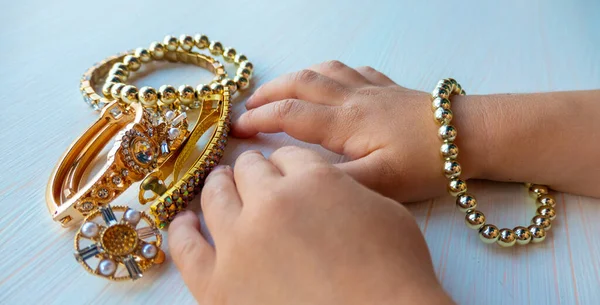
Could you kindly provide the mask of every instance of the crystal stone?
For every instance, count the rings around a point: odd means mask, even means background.
[[[115,118],[119,117],[122,113],[122,112],[119,107],[114,107],[110,110],[110,114]]]
[[[133,148],[133,152],[137,161],[138,161],[143,164],[148,164],[152,162],[154,158],[154,150],[152,146],[149,142],[144,139],[135,139],[132,146]]]

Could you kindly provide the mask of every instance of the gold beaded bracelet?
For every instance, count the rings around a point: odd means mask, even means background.
[[[134,51],[130,51],[106,58],[88,69],[82,76],[80,84],[80,90],[85,103],[92,107],[95,110],[100,111],[109,103],[113,100],[112,96],[119,97],[122,89],[126,86],[125,82],[129,77],[131,73],[127,72],[127,78],[115,78],[116,76],[110,76],[109,73],[119,69],[125,69],[124,64],[122,62],[125,57],[134,53]],[[213,57],[193,52],[186,52],[181,50],[177,50],[169,53],[172,62],[179,62],[193,64],[210,71],[215,74],[212,83],[217,79],[223,79],[228,77],[223,65]],[[119,81],[119,86],[113,82],[109,96],[102,93],[97,93],[94,88],[100,83],[105,81]],[[173,87],[166,85],[166,92],[174,92],[176,91]],[[198,97],[195,98],[196,102],[190,105],[190,108],[198,106]]]
[[[480,238],[483,242],[490,244],[495,243],[503,247],[509,247],[515,244],[525,245],[531,242],[536,243],[541,242],[545,239],[547,232],[551,227],[551,222],[556,218],[556,212],[554,208],[556,202],[553,196],[549,194],[547,186],[526,183],[530,196],[535,199],[538,207],[529,227],[519,226],[512,229],[505,228],[499,229],[494,225],[486,223],[486,216],[480,211],[476,210],[477,202],[473,195],[467,193],[467,183],[460,179],[462,169],[457,160],[459,150],[454,142],[458,133],[455,127],[450,125],[453,115],[449,98],[455,94],[463,95],[467,94],[453,78],[440,80],[432,93],[432,107],[435,120],[440,126],[437,134],[443,142],[440,151],[444,161],[443,170],[444,175],[449,179],[448,190],[452,196],[457,197],[456,202],[457,207],[461,212],[466,213],[465,221],[467,226],[472,229],[478,230]]]
[[[223,48],[222,44],[217,41],[210,41],[206,35],[198,34],[194,37],[187,35],[181,35],[179,39],[172,36],[165,36],[163,43],[153,42],[149,49],[139,48],[132,52],[122,54],[106,60],[87,71],[82,79],[80,88],[86,102],[99,111],[108,102],[109,98],[120,99],[126,103],[141,102],[144,107],[152,108],[156,106],[158,101],[163,105],[169,105],[179,100],[182,105],[192,108],[199,108],[202,97],[210,94],[214,90],[220,90],[223,86],[227,86],[233,95],[237,90],[247,89],[254,67],[245,55],[239,53],[232,47]],[[130,72],[139,70],[142,64],[155,60],[181,61],[186,62],[203,63],[204,61],[194,60],[193,56],[199,54],[191,51],[195,45],[199,49],[208,48],[211,54],[220,55],[228,62],[233,62],[237,67],[236,75],[233,80],[228,78],[222,65],[214,68],[217,74],[209,85],[199,84],[196,89],[188,85],[182,85],[177,89],[168,85],[162,86],[158,92],[152,87],[144,87],[139,90],[134,86],[121,84],[129,77]],[[98,80],[98,74],[105,75],[105,70],[98,67],[108,64],[112,65],[108,73],[105,83],[102,87],[104,98],[94,92],[93,87]]]

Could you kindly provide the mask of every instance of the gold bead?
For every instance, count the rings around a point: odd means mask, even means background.
[[[127,67],[129,71],[137,71],[141,66],[141,62],[139,58],[134,55],[128,55],[124,57],[123,62]]]
[[[237,83],[232,80],[228,78],[226,78],[221,81],[221,85],[222,85],[225,87],[229,88],[230,94],[234,94],[237,90]]]
[[[441,125],[448,125],[451,121],[453,117],[453,112],[449,109],[445,109],[440,107],[436,109],[434,113],[434,117],[437,123]]]
[[[221,74],[214,76],[212,82],[218,82],[220,83],[223,79],[227,78],[227,74]]]
[[[252,71],[246,68],[238,68],[236,75],[238,75],[244,77],[249,80],[250,79],[252,75]]]
[[[120,96],[122,101],[126,104],[130,104],[138,101],[138,91],[136,87],[131,85],[127,85],[121,89]]]
[[[129,76],[130,72],[128,69],[127,65],[122,62],[118,62],[118,63],[113,64],[110,71],[117,70],[122,70],[127,74],[125,75]]]
[[[159,88],[161,102],[166,105],[170,105],[176,101],[178,97],[178,93],[176,89],[172,86],[168,85],[164,85]]]
[[[437,97],[448,99],[450,95],[450,91],[444,89],[444,88],[437,87],[433,90],[432,95],[434,98]]]
[[[117,77],[123,82],[127,80],[128,76],[129,73],[122,69],[113,69],[109,71],[109,75],[108,78],[115,77],[115,76]]]
[[[442,140],[446,142],[450,142],[454,141],[457,135],[457,131],[455,127],[451,125],[443,125],[439,128],[438,133],[438,135]]]
[[[123,87],[125,87],[125,84],[119,83],[117,83],[113,85],[110,92],[112,97],[115,99],[117,99],[120,97],[120,93]]]
[[[446,159],[452,160],[456,159],[459,151],[457,146],[455,144],[451,143],[445,143],[441,145],[440,151],[443,158]]]
[[[460,211],[464,213],[467,212],[474,210],[477,206],[477,202],[475,197],[469,194],[465,193],[457,197],[456,202],[457,207]]]
[[[156,105],[158,100],[158,95],[155,89],[151,87],[145,86],[140,89],[139,94],[139,99],[141,104],[146,107],[152,107]]]
[[[531,242],[536,243],[538,243],[544,241],[546,236],[546,231],[542,228],[536,225],[530,225],[527,229],[531,235]]]
[[[244,61],[239,64],[239,68],[244,68],[250,70],[252,73],[254,70],[254,68],[252,63],[246,60],[247,61]]]
[[[464,193],[467,191],[467,186],[466,182],[460,179],[456,178],[450,181],[448,186],[448,190],[451,195],[455,197]]]
[[[179,99],[183,105],[189,105],[194,102],[195,98],[195,91],[193,87],[189,85],[181,85],[178,89],[179,95]]]
[[[531,242],[532,236],[530,231],[526,228],[522,226],[518,226],[513,229],[513,231],[516,236],[516,243],[519,245],[525,245]]]
[[[462,90],[462,88],[460,84],[456,84],[453,89],[453,93],[456,94],[461,94]]]
[[[549,218],[551,220],[553,220],[557,217],[556,212],[554,208],[550,206],[539,206],[536,212],[539,215]]]
[[[122,83],[121,79],[117,76],[113,76],[109,75],[105,81],[107,83]]]
[[[233,79],[236,83],[238,90],[243,90],[249,87],[249,80],[244,77],[237,75]]]
[[[532,218],[531,223],[540,227],[547,231],[551,229],[551,219],[548,217],[540,215],[537,215]]]
[[[548,193],[548,189],[546,186],[540,185],[532,185],[529,189],[529,193],[532,198],[536,199],[542,196],[543,195],[547,195]]]
[[[134,55],[140,59],[140,61],[146,63],[146,62],[150,62],[152,59],[150,52],[147,49],[143,48],[137,48],[135,51]]]
[[[449,82],[452,87],[454,87],[458,85],[458,83],[455,79],[451,78],[447,78],[446,81]]]
[[[444,84],[449,86],[452,87],[456,81],[452,82],[453,79],[451,78],[445,78],[447,79],[443,79],[439,81],[437,85],[439,86],[440,85]]]
[[[169,35],[168,35],[164,37],[163,42],[163,43],[168,51],[176,51],[179,46],[179,41],[176,37]]]
[[[556,204],[556,202],[553,196],[548,194],[545,194],[536,199],[536,204],[539,206],[549,206],[554,207]]]
[[[194,47],[195,43],[194,39],[192,36],[183,34],[179,38],[179,43],[181,47],[184,51],[189,51]]]
[[[507,228],[505,228],[500,230],[499,235],[497,242],[501,247],[509,247],[514,246],[517,241],[517,235],[511,230]]]
[[[202,49],[209,47],[210,41],[207,35],[200,34],[196,34],[194,37],[194,41],[197,48]]]
[[[222,94],[224,89],[223,85],[222,85],[219,83],[214,83],[210,84],[210,86],[211,89],[214,94]]]
[[[461,167],[459,163],[455,161],[445,161],[444,164],[444,175],[448,178],[457,178],[461,173]]]
[[[211,94],[212,94],[212,90],[211,90],[210,86],[209,86],[205,84],[199,84],[196,88],[196,95],[198,99],[198,100],[202,100]]]
[[[239,65],[241,63],[248,60],[248,59],[245,55],[241,54],[237,54],[235,57],[234,62]]]
[[[479,230],[485,223],[485,215],[481,212],[477,210],[468,211],[465,217],[465,222],[467,226],[468,227],[475,230]]]
[[[499,229],[495,226],[490,224],[486,224],[480,229],[479,234],[480,239],[485,243],[489,244],[494,243],[499,239],[500,233]]]
[[[237,51],[232,47],[226,47],[223,52],[223,58],[224,58],[226,62],[233,62],[235,61],[235,57],[237,53]]]
[[[432,110],[434,110],[434,111],[439,108],[448,109],[452,108],[451,107],[451,103],[450,100],[443,98],[437,97],[433,99],[432,104]]]
[[[159,60],[164,58],[165,53],[166,49],[165,45],[159,42],[152,42],[149,49],[151,54],[153,58]]]
[[[111,82],[107,82],[103,85],[102,90],[103,95],[107,98],[111,98],[112,97],[111,92],[112,86],[117,83]]]
[[[447,92],[451,92],[450,93],[453,91],[453,87],[452,84],[448,83],[441,83],[436,86],[436,89],[443,89]]]
[[[223,54],[223,44],[217,41],[212,41],[209,46],[209,50],[211,54],[215,55],[219,55]]]

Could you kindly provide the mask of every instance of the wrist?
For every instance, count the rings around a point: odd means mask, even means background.
[[[494,138],[491,131],[487,125],[486,118],[489,114],[489,110],[486,107],[486,96],[482,95],[462,96],[458,95],[451,97],[452,109],[454,116],[452,123],[456,128],[458,133],[456,144],[459,148],[458,160],[462,168],[462,175],[465,180],[472,179],[486,179],[490,167],[488,163],[491,153],[489,147],[490,139]]]

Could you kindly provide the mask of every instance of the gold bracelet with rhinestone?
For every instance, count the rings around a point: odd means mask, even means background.
[[[217,125],[212,134],[210,142],[206,145],[203,151],[190,168],[183,174],[181,179],[177,179],[182,165],[175,164],[174,175],[175,182],[165,191],[161,193],[159,198],[150,206],[150,213],[154,218],[155,224],[158,228],[163,229],[170,223],[179,212],[187,208],[190,201],[201,191],[205,179],[213,168],[218,164],[224,153],[228,138],[231,122],[231,111],[230,94],[228,88],[224,88],[223,102],[219,110],[214,112],[216,120],[218,117]],[[206,126],[200,126],[199,132],[193,132],[190,136],[193,143],[204,133],[204,131],[214,124],[210,121],[196,123]],[[184,147],[176,163],[182,162],[183,163],[194,147]],[[156,185],[154,181],[150,180],[146,183]],[[152,189],[152,185],[147,188]],[[205,107],[202,111],[206,111]]]
[[[494,225],[486,223],[486,216],[480,211],[476,210],[477,204],[476,198],[471,194],[467,194],[467,183],[460,179],[462,169],[457,160],[459,150],[454,142],[457,135],[457,129],[450,124],[453,117],[451,106],[450,97],[454,95],[466,95],[465,90],[452,78],[440,80],[432,93],[432,107],[435,120],[440,126],[438,135],[443,142],[440,151],[444,161],[443,170],[444,175],[449,179],[448,190],[451,195],[457,198],[456,203],[458,209],[466,214],[465,221],[467,226],[472,229],[478,230],[480,239],[487,244],[496,243],[503,247],[510,247],[516,244],[523,245],[541,242],[545,239],[547,232],[551,227],[551,223],[556,217],[555,206],[556,202],[553,196],[549,194],[547,186],[525,183],[531,197],[535,199],[538,207],[529,227],[519,226],[512,229],[505,228],[499,229]]]
[[[124,103],[139,102],[146,107],[151,108],[157,105],[169,105],[177,101],[183,105],[192,108],[198,108],[203,97],[216,90],[222,90],[223,86],[227,86],[232,94],[239,90],[245,89],[249,86],[254,66],[245,55],[237,53],[235,49],[231,47],[224,48],[221,42],[215,41],[210,41],[206,35],[197,34],[193,37],[188,35],[181,35],[179,39],[172,36],[165,36],[163,43],[153,42],[149,49],[139,48],[133,51],[110,58],[88,70],[83,76],[80,88],[86,102],[99,111],[111,99],[121,99]],[[142,64],[154,60],[160,60],[194,62],[194,60],[189,58],[189,54],[199,54],[191,51],[194,46],[200,49],[208,48],[211,54],[220,55],[228,62],[234,63],[237,67],[236,75],[233,80],[228,78],[227,74],[222,66],[216,69],[217,74],[210,84],[199,84],[196,89],[188,85],[182,85],[177,89],[168,85],[162,86],[158,91],[151,87],[144,87],[139,90],[134,86],[122,84],[128,79],[130,72],[139,70]],[[100,75],[106,75],[106,66],[111,66],[102,89],[103,96],[96,94],[93,88]]]

